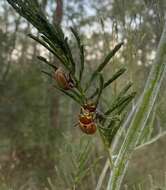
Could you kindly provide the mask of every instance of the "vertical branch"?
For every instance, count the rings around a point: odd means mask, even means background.
[[[60,25],[62,21],[63,15],[63,1],[61,0],[56,0],[57,6],[56,7],[56,11],[54,12],[53,19],[53,24],[57,24]]]
[[[131,111],[126,120],[122,126],[117,133],[116,137],[115,135],[115,140],[113,142],[112,149],[112,153],[113,155],[115,151],[119,145],[119,142],[125,129],[128,127],[129,123],[130,123],[135,111],[136,107],[134,107]],[[109,163],[109,159],[106,160],[108,161],[106,161],[102,171],[99,177],[97,185],[95,190],[101,190],[102,186],[104,180],[108,169],[110,164]]]
[[[55,128],[56,127],[58,127],[58,123],[59,111],[59,99],[60,99],[56,93],[52,95],[51,100],[50,117],[51,115],[51,126]],[[63,15],[63,4],[62,0],[55,0],[57,4],[56,9],[53,15],[53,24],[56,25],[56,24],[60,25],[62,21]],[[58,61],[55,56],[53,59],[53,61],[57,63],[56,65],[58,65]]]

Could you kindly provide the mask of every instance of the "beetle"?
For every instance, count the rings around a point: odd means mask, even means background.
[[[86,109],[90,107],[84,106],[80,108],[82,109],[81,110],[79,116],[79,121],[78,125],[79,127],[82,131],[83,132],[87,134],[93,134],[95,133],[97,129],[97,125],[95,121],[95,112],[91,112],[93,111],[90,109]]]
[[[58,69],[54,71],[53,77],[61,88],[65,90],[69,90],[74,87],[74,83],[70,75],[71,74],[66,74],[62,68],[60,66]]]
[[[87,110],[92,113],[94,113],[96,111],[96,107],[97,107],[95,103],[91,102],[89,102],[85,103],[82,107],[86,110]]]
[[[95,133],[97,129],[96,123],[95,122],[91,122],[91,123],[84,125],[86,124],[80,123],[79,122],[79,126],[82,131],[83,132],[90,135]]]

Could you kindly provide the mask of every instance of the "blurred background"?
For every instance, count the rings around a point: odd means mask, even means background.
[[[79,108],[75,103],[52,87],[52,81],[40,72],[43,69],[48,68],[37,59],[37,55],[41,55],[46,57],[53,62],[55,61],[54,57],[42,47],[28,37],[28,33],[38,34],[36,30],[25,20],[18,15],[8,4],[6,0],[1,0],[0,3],[0,185],[1,189],[52,189],[63,190],[72,189],[74,184],[80,185],[75,189],[84,190],[88,190],[95,189],[96,184],[105,162],[106,158],[106,154],[100,141],[97,135],[91,136],[84,135],[76,125],[78,116]],[[154,59],[164,22],[164,16],[166,8],[166,0],[159,0],[82,0],[40,0],[39,2],[48,18],[53,24],[58,22],[62,27],[66,35],[69,37],[71,46],[76,60],[78,59],[78,49],[69,29],[70,25],[77,28],[85,45],[86,57],[86,72],[84,78],[101,62],[106,54],[119,42],[124,41],[124,46],[104,71],[105,76],[109,77],[116,71],[123,66],[128,68],[127,73],[115,82],[113,83],[111,88],[107,89],[103,97],[103,107],[108,104],[111,104],[112,98],[129,80],[135,82],[133,87],[138,93],[133,105],[143,90],[149,72]],[[153,136],[164,132],[166,128],[166,119],[165,115],[166,109],[165,99],[166,95],[166,84],[164,79],[157,102],[155,115],[153,124],[154,128]],[[81,171],[85,171],[79,179],[79,158],[84,155],[84,161],[81,167]],[[158,166],[164,178],[163,163],[158,162]],[[132,184],[132,179],[139,177],[131,173],[129,183]],[[145,168],[146,163],[143,161],[138,167]],[[143,179],[144,170],[142,168],[142,177],[139,182]],[[148,174],[152,174],[149,168]],[[156,154],[155,150],[152,155]],[[131,110],[132,106],[128,108]]]

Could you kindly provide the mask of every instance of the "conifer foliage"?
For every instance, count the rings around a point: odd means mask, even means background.
[[[29,37],[36,41],[43,46],[59,60],[60,64],[57,65],[54,63],[49,62],[46,58],[42,56],[38,56],[38,59],[45,63],[52,68],[52,72],[42,71],[45,74],[52,78],[54,82],[54,87],[60,91],[67,96],[71,98],[80,105],[80,109],[78,125],[83,132],[87,134],[94,134],[97,128],[106,143],[107,142],[109,146],[112,140],[124,119],[126,111],[124,111],[126,107],[131,101],[135,97],[135,92],[128,93],[128,90],[131,88],[132,84],[128,83],[120,92],[114,100],[111,106],[104,111],[99,111],[98,104],[102,101],[102,97],[104,90],[108,87],[126,71],[126,68],[122,68],[120,69],[108,79],[105,78],[102,72],[105,67],[107,66],[123,44],[123,41],[115,46],[91,74],[90,76],[85,76],[88,78],[88,82],[83,81],[83,75],[86,75],[85,59],[84,46],[78,32],[75,28],[70,28],[72,33],[75,38],[77,45],[79,49],[79,56],[80,60],[78,64],[74,59],[68,38],[65,35],[62,29],[58,24],[52,25],[43,13],[37,0],[7,0],[10,5],[22,16],[30,22],[38,31],[40,35],[36,36],[32,34],[29,34]],[[96,84],[98,81],[97,87],[93,92],[91,88],[95,81]]]

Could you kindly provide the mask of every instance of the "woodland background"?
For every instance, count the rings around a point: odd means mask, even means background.
[[[39,71],[47,67],[37,59],[37,55],[43,55],[50,59],[52,62],[56,61],[52,55],[35,42],[30,39],[26,34],[33,33],[37,34],[37,31],[25,20],[18,15],[8,4],[6,0],[1,0],[0,3],[0,185],[1,189],[7,189],[11,188],[16,189],[56,189],[61,190],[71,189],[73,183],[77,175],[77,165],[79,156],[83,151],[86,156],[82,169],[83,172],[89,165],[93,165],[80,180],[79,190],[84,190],[95,189],[96,183],[105,161],[106,156],[101,143],[97,137],[84,135],[78,128],[74,126],[77,121],[79,110],[73,101],[68,98],[63,96],[52,87],[52,81]],[[134,82],[133,88],[137,91],[136,101],[143,89],[154,58],[163,27],[166,7],[166,0],[105,0],[63,0],[42,0],[40,2],[43,10],[46,14],[52,23],[59,23],[62,27],[69,38],[76,61],[78,58],[78,49],[73,37],[69,31],[69,27],[73,26],[77,28],[85,45],[86,55],[86,64],[87,72],[85,76],[99,63],[108,52],[112,48],[119,42],[124,41],[124,46],[113,60],[113,63],[107,67],[104,71],[105,76],[110,76],[119,68],[125,65],[128,69],[125,75],[112,84],[112,88],[107,89],[103,97],[103,107],[112,102],[112,96],[116,95],[119,89],[125,85],[129,80]],[[166,120],[165,114],[166,110],[165,98],[166,96],[166,85],[165,80],[162,84],[159,96],[156,105],[156,110],[153,125],[155,125],[153,135],[154,136],[160,133],[164,133]],[[133,184],[132,179],[139,177],[130,173],[129,183]],[[137,168],[141,167],[146,168],[144,159],[141,155],[142,163]],[[162,168],[163,162],[158,161],[157,167]],[[151,152],[152,158],[157,152]],[[147,172],[141,170],[140,175]],[[152,172],[149,168],[147,175]],[[138,183],[142,183],[143,176]],[[157,149],[163,148],[164,144]]]

